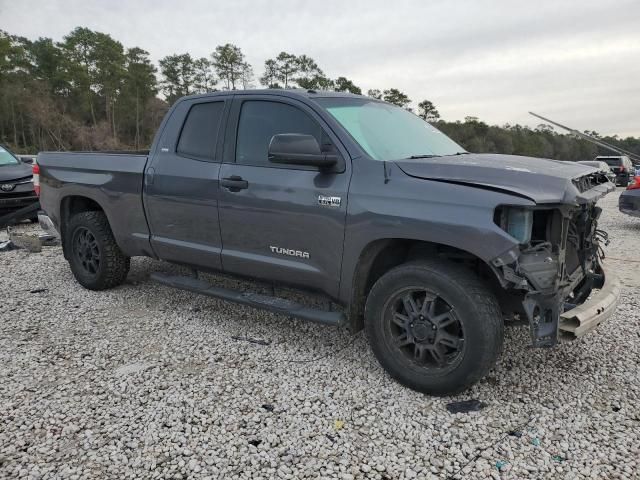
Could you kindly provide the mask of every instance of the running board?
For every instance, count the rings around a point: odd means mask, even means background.
[[[329,311],[311,308],[286,299],[249,292],[244,292],[212,286],[207,282],[194,277],[182,276],[173,276],[160,273],[151,273],[150,278],[164,285],[232,302],[299,318],[322,324],[339,326],[345,324],[345,317],[343,313],[336,311]]]

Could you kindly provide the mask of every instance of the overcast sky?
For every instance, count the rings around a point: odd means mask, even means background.
[[[229,42],[240,46],[258,77],[262,74],[264,60],[284,51],[312,56],[329,77],[346,76],[363,89],[396,87],[408,94],[414,105],[424,98],[433,101],[445,120],[461,120],[470,114],[492,124],[519,123],[534,126],[540,123],[526,113],[531,110],[580,130],[595,130],[602,133],[640,136],[640,0],[493,0],[337,1],[253,0],[172,0],[64,0],[0,0],[0,29],[33,39],[43,36],[59,40],[77,25],[108,33],[128,47],[139,46],[149,51],[154,62],[168,54],[188,52],[197,57],[208,56],[215,46]]]

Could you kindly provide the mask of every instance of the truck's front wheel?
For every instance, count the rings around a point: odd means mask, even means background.
[[[70,220],[65,230],[65,248],[72,272],[79,283],[87,289],[96,290],[108,289],[121,284],[125,281],[130,265],[130,258],[125,256],[117,245],[105,214],[100,211],[86,211],[74,215]]]
[[[366,330],[374,354],[389,374],[401,383],[420,392],[441,395],[460,392],[482,378],[494,364],[502,349],[504,327],[500,308],[492,292],[471,272],[456,264],[440,260],[428,260],[404,264],[389,271],[374,284],[368,297],[365,310]]]

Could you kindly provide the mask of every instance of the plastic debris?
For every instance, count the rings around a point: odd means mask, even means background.
[[[271,342],[264,340],[247,337],[235,336],[231,336],[230,338],[234,340],[247,342],[250,343],[261,345],[269,345],[272,343]]]
[[[335,420],[334,421],[334,429],[336,430],[340,430],[344,428],[344,423],[346,423],[342,420],[337,419]]]
[[[15,247],[12,242],[11,240],[8,240],[0,242],[0,251],[10,251],[14,249]]]
[[[508,432],[509,435],[517,438],[521,438],[523,434],[521,431],[518,431],[515,430]]]
[[[265,410],[269,412],[273,412],[274,410],[274,406],[270,404],[263,404],[261,407]]]
[[[470,400],[461,401],[455,402],[451,402],[446,405],[446,409],[451,413],[467,413],[477,411],[479,411],[488,405],[476,399],[472,399]]]
[[[509,462],[505,461],[500,460],[496,462],[495,465],[498,471],[501,471],[508,463]]]
[[[30,291],[29,293],[34,294],[47,292],[49,290],[46,288],[39,288],[31,290]]]
[[[55,246],[59,244],[59,239],[54,235],[47,233],[43,233],[38,235],[38,237],[43,247],[44,246]]]
[[[560,455],[555,455],[551,458],[555,461],[560,463],[564,461],[566,459]]]
[[[38,253],[42,251],[42,243],[39,237],[33,235],[27,234],[18,233],[10,230],[9,235],[9,239],[16,247],[25,249],[32,253]]]
[[[540,446],[541,443],[539,438],[536,437],[532,439],[531,443],[535,446]]]

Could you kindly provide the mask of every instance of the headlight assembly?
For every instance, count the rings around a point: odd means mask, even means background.
[[[528,208],[504,206],[496,208],[494,220],[500,227],[521,244],[525,244],[530,243],[533,224],[533,210]]]

